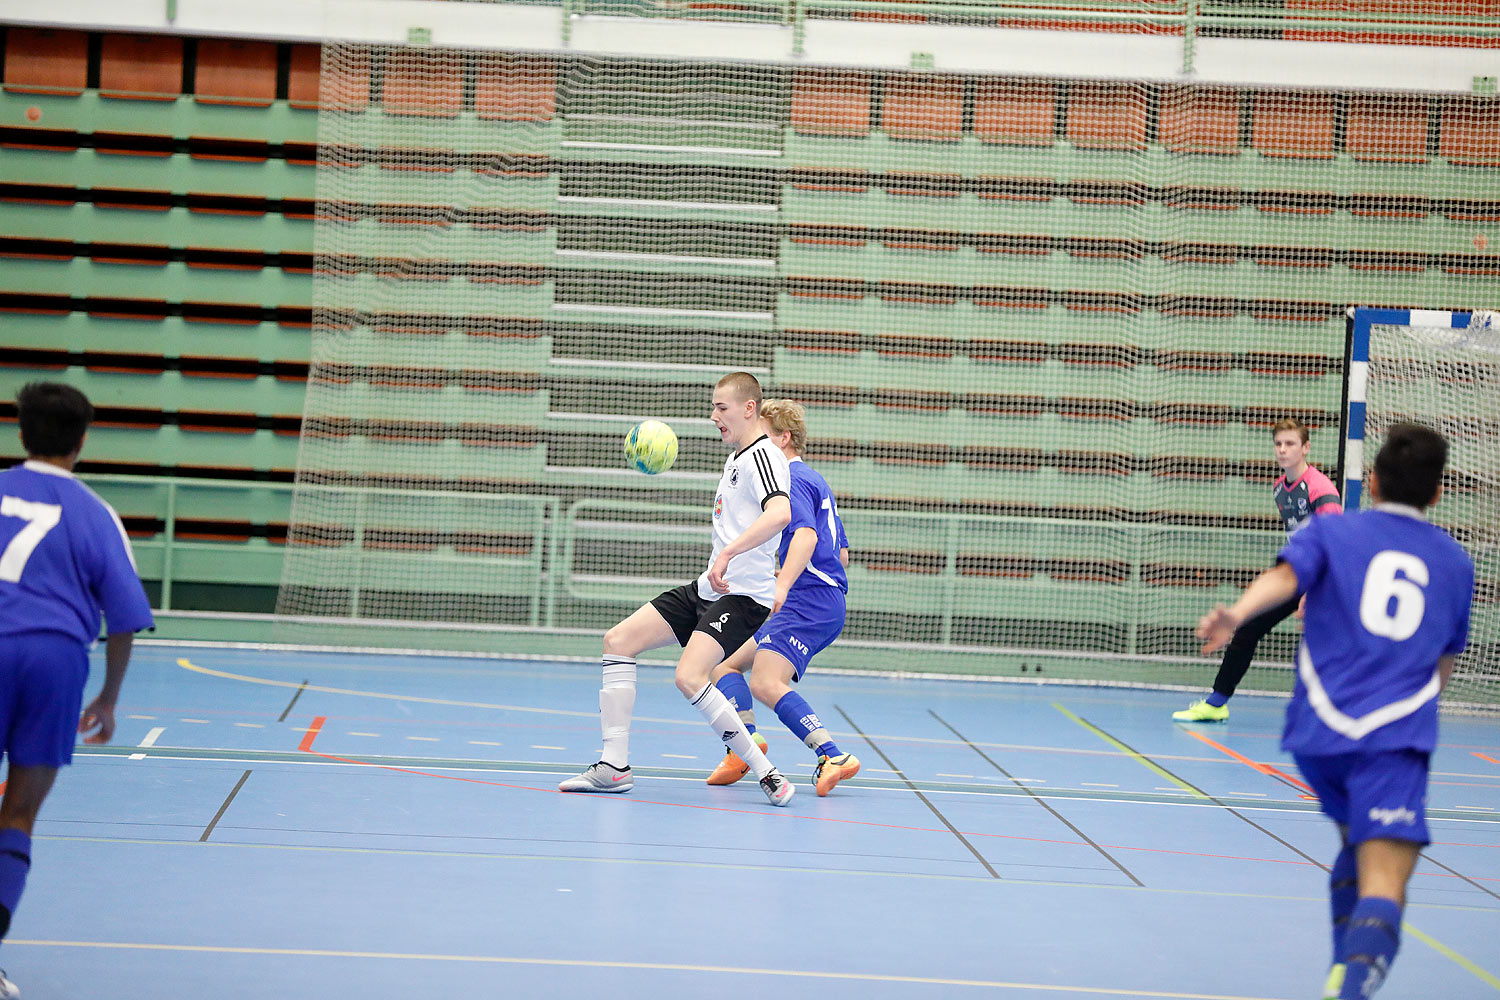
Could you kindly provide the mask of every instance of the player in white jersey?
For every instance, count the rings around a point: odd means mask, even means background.
[[[842,752],[804,697],[792,688],[804,674],[812,658],[836,639],[846,622],[848,541],[831,491],[826,481],[800,458],[807,441],[805,410],[792,400],[767,401],[763,411],[768,436],[787,454],[791,469],[791,523],[784,529],[778,550],[780,565],[772,614],[751,640],[714,670],[715,685],[734,703],[745,726],[764,752],[766,744],[755,728],[752,697],[766,705],[817,757],[813,782],[819,796],[826,796],[841,780],[857,775],[861,764],[853,754]],[[706,781],[712,785],[734,784],[748,771],[748,765],[730,751]],[[744,672],[753,668],[748,681]]]
[[[794,792],[791,784],[773,767],[748,734],[734,707],[709,680],[714,667],[751,637],[769,614],[775,595],[774,561],[777,541],[792,515],[788,495],[790,476],[786,457],[763,433],[760,417],[762,395],[758,381],[746,372],[734,372],[720,380],[713,392],[711,418],[725,443],[732,448],[718,486],[712,516],[712,554],[707,570],[694,582],[663,593],[609,630],[604,636],[600,701],[603,748],[601,759],[582,774],[559,783],[559,790],[573,792],[625,792],[634,784],[628,761],[629,728],[635,700],[636,659],[640,653],[676,641],[684,648],[676,669],[676,686],[708,722],[718,738],[751,766],[766,797],[775,805],[785,806]]]

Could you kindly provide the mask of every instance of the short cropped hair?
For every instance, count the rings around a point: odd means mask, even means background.
[[[1434,502],[1446,464],[1448,447],[1442,435],[1430,428],[1418,424],[1400,423],[1387,429],[1385,441],[1375,459],[1375,471],[1378,478],[1379,500],[1423,508]]]
[[[1307,426],[1297,418],[1288,417],[1278,421],[1273,425],[1272,432],[1273,440],[1281,431],[1292,430],[1298,432],[1301,441],[1304,445],[1309,442],[1309,432]]]
[[[731,388],[740,401],[753,401],[756,405],[756,413],[760,414],[763,401],[762,389],[759,382],[752,374],[742,371],[736,371],[725,376],[716,384],[716,388],[727,387]]]
[[[791,447],[796,454],[800,455],[805,451],[807,440],[806,413],[802,405],[789,399],[774,399],[765,402],[760,413],[767,422],[773,435],[791,432]]]
[[[22,387],[17,397],[17,405],[21,440],[26,452],[32,456],[53,458],[70,455],[78,450],[94,414],[93,407],[83,393],[72,386],[50,382],[31,382]]]

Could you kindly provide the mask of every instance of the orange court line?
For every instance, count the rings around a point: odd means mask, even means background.
[[[1500,761],[1483,753],[1472,751],[1472,755],[1476,757],[1495,764],[1500,764]]]
[[[1264,774],[1280,778],[1293,784],[1309,793],[1314,792],[1311,787],[1299,779],[1291,776],[1268,764],[1256,762],[1232,749],[1217,742],[1193,730],[1189,730],[1188,734],[1223,753],[1231,758],[1252,768]]]
[[[298,749],[302,752],[311,752],[314,741],[326,721],[326,716],[319,716],[314,718],[305,732]]]

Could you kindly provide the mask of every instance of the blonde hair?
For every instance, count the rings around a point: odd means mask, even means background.
[[[801,404],[789,399],[778,399],[765,402],[761,411],[762,418],[766,421],[773,435],[790,432],[792,449],[800,456],[805,449],[807,441],[806,415],[805,409]]]
[[[742,402],[753,401],[756,405],[757,415],[761,412],[763,401],[762,389],[758,381],[752,374],[742,371],[736,371],[725,376],[718,381],[715,388],[728,387],[735,393],[736,398]]]
[[[1290,430],[1298,432],[1302,443],[1306,444],[1309,440],[1309,430],[1299,419],[1288,417],[1280,420],[1275,423],[1272,429],[1273,440],[1279,432]]]

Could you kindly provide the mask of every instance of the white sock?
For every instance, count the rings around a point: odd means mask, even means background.
[[[629,733],[636,691],[636,658],[607,654],[602,659],[603,686],[599,698],[603,744],[601,759],[620,770],[628,766],[629,752]]]
[[[772,770],[773,766],[746,730],[733,705],[711,682],[690,701],[725,744],[750,766],[758,781]]]

